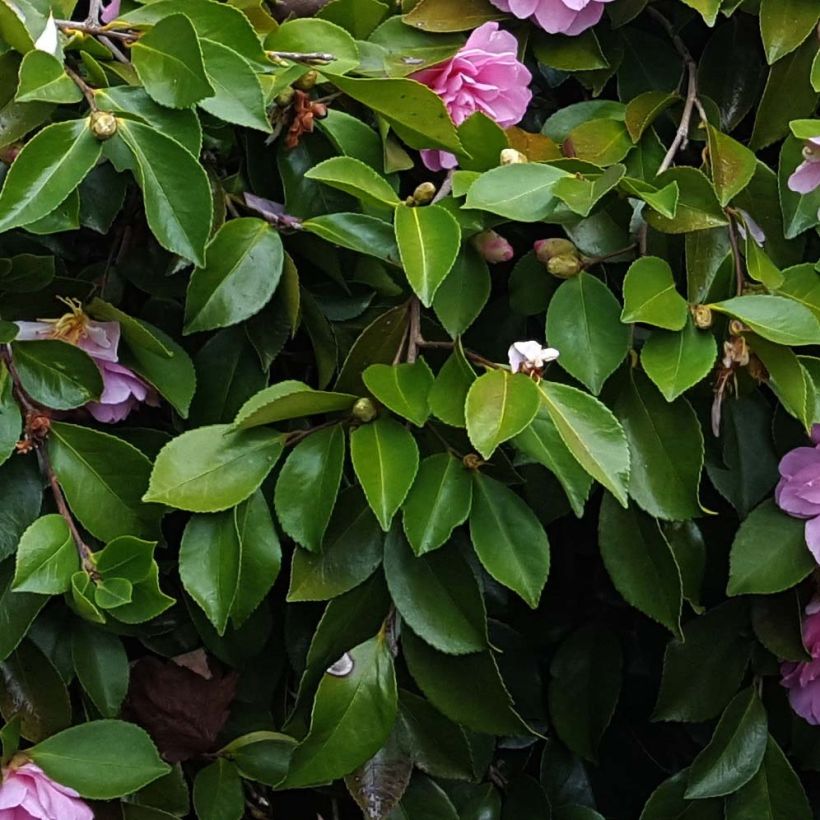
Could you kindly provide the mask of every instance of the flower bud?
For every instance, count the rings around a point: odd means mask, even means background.
[[[417,186],[412,195],[412,200],[415,205],[425,205],[431,202],[435,196],[437,190],[435,185],[432,182],[426,181]]]
[[[476,249],[488,263],[493,264],[510,261],[514,255],[514,250],[508,241],[493,230],[486,230],[474,236],[472,242]]]
[[[117,133],[117,120],[113,113],[103,111],[93,111],[89,119],[89,126],[96,139],[103,141],[108,140]]]
[[[736,319],[732,319],[729,323],[728,329],[730,334],[734,336],[740,336],[745,333],[751,330],[746,326],[741,321]]]
[[[463,457],[463,464],[466,469],[473,470],[477,470],[485,463],[477,453],[469,453]]]
[[[296,80],[293,84],[297,89],[304,91],[310,91],[316,84],[319,76],[317,70],[310,70]]]
[[[10,165],[16,158],[22,149],[22,145],[19,143],[14,143],[1,149],[0,150],[0,162]]]
[[[507,148],[501,150],[499,161],[500,165],[506,165],[528,163],[528,158],[523,153],[513,148]]]
[[[275,101],[276,105],[281,108],[285,108],[292,103],[295,95],[295,91],[293,87],[289,86],[284,89],[276,96]]]
[[[322,119],[326,118],[328,114],[328,110],[326,105],[318,102],[311,103],[311,111],[315,119]]]
[[[352,410],[353,417],[362,422],[367,423],[373,421],[378,414],[378,410],[374,402],[369,398],[364,397],[357,400],[354,404]]]
[[[538,260],[546,266],[551,258],[560,255],[577,255],[578,252],[576,246],[569,240],[561,238],[551,238],[536,241],[533,246]]]
[[[694,322],[697,328],[702,329],[710,329],[713,323],[713,315],[711,309],[705,305],[697,305],[692,308],[692,314]]]
[[[549,259],[547,266],[549,273],[558,278],[564,279],[568,279],[573,277],[580,273],[583,267],[582,261],[577,255],[571,254],[560,254]]]

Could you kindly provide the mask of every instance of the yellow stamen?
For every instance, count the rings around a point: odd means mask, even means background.
[[[88,332],[89,318],[83,311],[81,302],[76,299],[57,296],[58,300],[69,307],[69,312],[56,319],[42,319],[38,320],[53,325],[51,337],[76,345],[80,339],[85,338]]]

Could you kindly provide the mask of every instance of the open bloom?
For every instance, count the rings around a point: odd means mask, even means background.
[[[121,0],[111,0],[104,8],[100,16],[101,21],[104,25],[110,23],[120,15]]]
[[[789,702],[794,711],[812,725],[820,725],[820,598],[815,597],[806,608],[807,616],[804,620],[802,630],[803,642],[812,659],[805,662],[785,662],[781,665],[782,685],[789,690]]]
[[[807,194],[812,192],[820,186],[820,137],[809,138],[805,143],[803,150],[804,162],[800,164],[788,179],[788,188],[800,194]]]
[[[508,241],[493,230],[486,230],[473,237],[473,243],[475,247],[486,261],[491,264],[510,261],[514,255],[514,251],[511,245]]]
[[[544,365],[559,358],[559,350],[552,348],[542,348],[539,342],[532,340],[530,341],[516,342],[508,349],[508,356],[511,369],[513,373],[521,372],[530,373],[543,370]]]
[[[130,369],[118,363],[118,348],[120,337],[120,326],[118,322],[100,322],[92,320],[85,314],[79,304],[69,300],[70,312],[55,320],[25,321],[17,322],[19,330],[17,339],[24,340],[58,339],[77,346],[86,352],[95,362],[101,373],[103,381],[103,390],[99,401],[87,403],[86,407],[93,417],[102,423],[114,423],[123,420],[141,402],[157,404],[156,392]]]
[[[775,490],[775,498],[779,507],[793,517],[806,519],[805,532],[806,543],[815,558],[820,564],[820,444],[813,447],[799,447],[788,453],[781,461],[779,467],[781,478]],[[817,440],[818,425],[814,426],[812,433],[813,440]]]
[[[77,792],[50,779],[38,766],[31,762],[26,762],[21,765],[12,765],[3,770],[0,786],[0,820],[93,820],[94,815],[90,808],[80,800]]]
[[[488,22],[474,30],[462,49],[448,61],[412,74],[411,78],[427,86],[441,97],[454,123],[459,125],[476,111],[480,111],[503,127],[515,125],[524,115],[532,96],[528,86],[532,75],[517,58],[518,42],[512,34],[499,29],[498,23]],[[454,168],[458,165],[456,157],[448,152],[428,149],[421,152],[422,160],[427,168],[435,171]]]
[[[545,31],[552,34],[558,33],[573,36],[580,34],[599,22],[603,14],[604,4],[612,0],[491,0],[492,4],[503,11],[511,13],[519,19],[530,18]]]

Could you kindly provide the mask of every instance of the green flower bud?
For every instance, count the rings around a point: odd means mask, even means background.
[[[429,182],[424,182],[417,186],[412,195],[413,202],[417,205],[425,205],[431,202],[435,196],[437,190],[436,187],[433,183],[428,181]]]
[[[697,305],[692,308],[692,314],[694,322],[697,328],[702,329],[710,329],[713,323],[713,316],[712,311],[707,305]]]
[[[293,83],[294,87],[302,91],[309,91],[316,85],[319,75],[316,70],[310,70],[303,75]]]
[[[542,264],[547,265],[552,257],[563,255],[579,255],[576,246],[569,240],[561,238],[550,238],[536,241],[533,246],[538,259]]]
[[[89,119],[89,125],[90,129],[96,138],[101,141],[108,140],[117,133],[117,120],[113,113],[102,111],[93,111]]]
[[[581,260],[577,255],[569,254],[560,254],[549,259],[547,266],[548,271],[557,278],[566,279],[572,278],[581,272],[583,266]]]
[[[528,162],[528,158],[521,152],[513,148],[501,149],[499,161],[500,165],[522,164]]]
[[[276,96],[275,101],[276,105],[281,108],[284,108],[290,105],[295,95],[294,87],[288,86]]]
[[[354,404],[352,410],[353,417],[364,423],[368,423],[374,420],[378,414],[378,410],[374,402],[369,398],[364,397],[357,400]]]

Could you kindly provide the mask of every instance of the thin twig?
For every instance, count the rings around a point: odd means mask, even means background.
[[[89,8],[88,15],[86,19],[87,24],[94,25],[99,25],[102,9],[103,0],[89,0]]]
[[[138,39],[140,33],[134,30],[124,31],[119,31],[95,24],[87,22],[80,22],[69,20],[56,20],[55,22],[58,28],[67,33],[74,31],[95,36],[104,36],[125,41],[132,41]]]
[[[500,365],[468,349],[463,350],[465,357],[474,363],[490,369],[498,369]],[[446,341],[428,341],[422,338],[416,342],[418,348],[427,349],[440,349],[453,350],[455,347],[455,343]]]
[[[620,249],[600,256],[588,258],[584,262],[584,267],[585,269],[594,265],[625,254],[630,252],[638,248],[638,243],[634,242],[628,246]]]
[[[85,82],[80,75],[71,68],[66,65],[65,70],[68,75],[74,82],[78,86],[93,112],[99,110],[95,98],[94,89]]]
[[[108,36],[100,35],[97,37],[101,43],[107,47],[116,60],[126,65],[130,65],[130,61],[126,56],[114,43]]]
[[[286,434],[285,446],[293,446],[314,433],[327,428],[344,423],[338,419],[329,421],[304,430],[299,430]]]
[[[301,52],[279,51],[266,51],[267,56],[274,60],[287,60],[304,64],[321,66],[326,65],[337,60],[334,54],[322,52]]]
[[[727,211],[727,216],[729,220],[728,231],[733,256],[735,265],[737,295],[742,295],[745,287],[745,279],[736,228],[731,216]]]
[[[421,336],[420,321],[420,300],[415,296],[411,298],[409,308],[409,327],[406,357],[406,361],[411,364],[415,362],[417,358],[419,345],[423,340]]]

